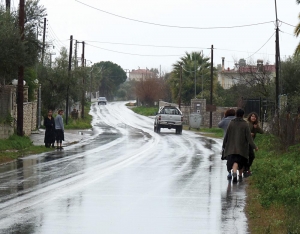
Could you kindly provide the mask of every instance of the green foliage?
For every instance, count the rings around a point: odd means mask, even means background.
[[[158,107],[154,107],[138,106],[140,107],[135,107],[131,109],[133,111],[138,114],[146,116],[152,116],[156,115],[156,114],[158,111]]]
[[[21,150],[26,148],[32,146],[32,143],[29,137],[23,136],[25,137],[18,136],[14,134],[15,135],[10,136],[9,139],[0,140],[0,151],[8,150],[12,149]]]
[[[294,210],[294,207],[300,207],[300,159],[299,154],[300,148],[300,144],[290,147],[287,152],[282,152],[277,149],[278,139],[271,135],[266,134],[262,135],[257,135],[256,140],[259,150],[256,154],[256,157],[252,166],[253,175],[250,179],[254,182],[253,184],[260,190],[260,201],[263,206],[268,207],[272,204],[280,204],[287,208],[287,212],[291,213],[290,211]],[[298,213],[295,215],[299,215],[299,211]]]
[[[24,75],[24,80],[26,81],[26,85],[29,86],[28,89],[28,96],[29,102],[35,101],[34,100],[34,93],[38,86],[36,82],[34,81],[37,79],[37,75],[35,71],[35,69],[31,68],[25,68]]]
[[[21,40],[21,38],[18,23],[18,11],[10,13],[6,11],[2,5],[0,7],[0,23],[1,27],[0,34],[0,62],[0,73],[1,81],[6,81],[7,84],[13,79],[17,77],[18,66],[22,65],[26,67],[32,67],[37,62],[40,49],[41,49],[41,44],[36,37],[36,30],[37,26],[42,22],[42,18],[46,16],[46,11],[44,7],[39,5],[39,0],[30,0],[26,1],[25,8],[25,18],[24,41]]]
[[[112,100],[116,93],[120,85],[126,81],[127,77],[125,71],[118,65],[109,61],[102,61],[94,64],[93,67],[97,72],[98,70],[98,74],[93,77],[98,81],[99,93],[100,96],[105,96],[108,100]]]
[[[204,135],[218,138],[222,138],[223,136],[223,130],[219,128],[201,128],[198,130],[192,129],[193,131],[197,131],[203,133],[204,133]]]
[[[0,118],[0,124],[7,124],[11,125],[14,119],[13,118],[10,114],[6,114],[8,115],[4,118]]]
[[[289,110],[293,113],[297,112],[297,110],[300,105],[300,79],[299,81],[300,72],[299,68],[300,64],[300,56],[294,56],[289,58],[285,61],[281,63],[281,71],[282,85],[283,93],[287,95],[288,99]]]
[[[82,118],[74,119],[70,118],[68,121],[68,125],[64,124],[65,129],[88,129],[92,128],[91,124],[92,120],[92,116],[90,114],[86,114],[90,112],[90,104],[92,103],[86,103],[85,110],[85,117],[83,120]],[[65,117],[64,120],[65,122]]]
[[[124,99],[125,100],[135,100],[136,98],[135,90],[136,82],[135,80],[129,80],[121,84],[119,89],[118,91],[122,90],[122,92],[125,91],[126,93]],[[117,95],[118,97],[118,94]]]
[[[202,92],[210,90],[210,67],[209,58],[205,58],[201,52],[196,52],[188,53],[186,52],[185,56],[181,57],[180,60],[173,64],[173,71],[171,72],[171,76],[169,80],[169,83],[171,87],[173,101],[176,103],[179,97],[180,85],[180,64],[182,67],[181,98],[182,102],[188,104],[192,98],[195,98],[195,74],[196,76],[196,95],[201,94],[202,97]],[[217,83],[217,75],[218,74],[214,73],[214,87]],[[203,84],[203,91],[202,88],[202,82]]]

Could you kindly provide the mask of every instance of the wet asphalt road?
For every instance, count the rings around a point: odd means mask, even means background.
[[[183,135],[175,135],[175,130],[162,129],[161,134],[153,133],[153,119],[137,115],[125,107],[124,102],[114,102],[104,106],[93,105],[91,112],[94,116],[93,125],[94,137],[79,144],[67,147],[64,151],[56,151],[40,155],[30,156],[11,164],[0,166],[0,233],[98,233],[110,234],[119,233],[183,234],[192,233],[247,233],[247,221],[243,211],[245,202],[245,183],[232,184],[227,182],[225,162],[220,160],[221,140],[206,138],[189,131],[183,131]]]

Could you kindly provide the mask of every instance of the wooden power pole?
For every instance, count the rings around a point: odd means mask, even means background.
[[[276,0],[275,0],[275,4],[276,22],[276,33],[275,50],[275,70],[276,74],[275,81],[275,104],[277,112],[279,111],[280,104],[279,101],[279,74],[280,58],[279,41],[279,29],[278,22],[277,11],[277,7]]]
[[[71,77],[71,70],[72,54],[73,41],[73,37],[71,34],[70,38],[70,42],[69,55],[68,74],[68,83],[67,88],[66,105],[66,125],[68,125],[69,106],[69,88]]]
[[[24,66],[22,65],[20,65],[18,69],[18,81],[17,94],[18,92],[17,101],[17,133],[19,136],[23,136],[24,135],[23,128],[23,109],[24,95],[23,91],[24,89],[23,85],[24,79]],[[19,13],[19,25],[21,37],[21,40],[24,41],[24,26],[25,6],[25,0],[20,0]]]
[[[211,80],[210,95],[210,104],[212,108],[213,98],[213,45],[211,45]],[[209,128],[212,128],[212,110],[210,110],[210,121]]]

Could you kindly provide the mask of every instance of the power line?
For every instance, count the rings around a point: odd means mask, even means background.
[[[282,23],[288,25],[292,27],[297,27],[295,26],[290,24],[282,21],[279,21]]]
[[[161,47],[166,48],[175,48],[192,49],[206,49],[208,48],[200,47],[192,47],[176,46],[159,45],[155,45],[139,44],[124,43],[114,42],[106,42],[96,41],[92,41],[84,40],[87,42],[101,43],[106,44],[124,45],[128,46],[132,46],[149,47],[156,47],[163,48]]]
[[[152,47],[161,48],[173,48],[178,49],[202,49],[200,50],[209,49],[210,51],[210,48],[202,47],[196,47],[174,46],[160,45],[156,45],[138,44],[125,43],[115,42],[110,42],[94,41],[84,40],[87,42],[101,43],[106,44],[120,45],[131,46]],[[249,53],[249,51],[231,50],[230,49],[214,48],[216,50],[225,51],[229,51],[243,53]],[[264,54],[266,53],[261,53]],[[101,46],[100,48],[102,48]],[[272,53],[271,55],[273,55]]]
[[[93,45],[92,45],[88,43],[85,44],[88,45],[92,47],[98,48],[104,50],[117,53],[131,55],[138,56],[153,57],[151,56],[156,57],[167,57],[174,56],[178,57],[179,56],[183,56],[181,55],[151,55],[141,54],[129,53],[123,52],[112,50],[107,49]]]
[[[106,11],[100,9],[87,4],[82,2],[78,0],[74,0],[77,2],[88,7],[101,12],[114,16],[120,18],[128,20],[146,24],[164,27],[176,28],[185,29],[198,29],[202,30],[219,29],[225,29],[238,28],[245,27],[256,26],[271,23],[273,23],[273,21],[270,21],[258,23],[244,25],[232,26],[227,26],[209,27],[201,27],[183,26],[169,25],[156,23],[144,21],[136,19],[126,17],[119,15]]]
[[[274,31],[273,33],[269,39],[260,47],[257,51],[245,59],[247,59],[251,57],[255,54],[267,44],[274,35],[275,33]]]

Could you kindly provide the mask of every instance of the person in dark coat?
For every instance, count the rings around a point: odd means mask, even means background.
[[[236,111],[236,118],[230,121],[226,134],[223,141],[223,147],[225,150],[224,154],[227,158],[227,169],[228,171],[232,170],[232,175],[233,177],[232,182],[237,184],[237,170],[239,170],[239,181],[242,182],[242,175],[244,167],[248,164],[249,150],[249,145],[251,145],[253,149],[258,150],[258,147],[254,143],[250,131],[248,123],[243,119],[244,112],[241,108]]]
[[[236,112],[233,108],[226,110],[224,114],[224,118],[218,123],[218,127],[223,129],[223,138],[225,137],[228,126],[231,120],[233,120],[235,118],[235,114]],[[227,176],[228,180],[231,180],[232,178],[231,171],[232,170],[228,171],[228,175]],[[222,156],[222,160],[226,160],[226,158],[227,157],[223,157],[223,155],[225,156],[223,150],[225,149],[222,149]]]
[[[59,110],[58,113],[58,114],[55,118],[55,127],[56,137],[57,149],[63,149],[62,145],[62,141],[64,141],[64,125],[62,116],[63,114],[63,110]]]
[[[247,119],[249,126],[252,138],[255,139],[257,133],[263,134],[264,133],[262,128],[260,128],[259,123],[259,118],[257,113],[256,112],[252,112],[248,115]],[[247,177],[252,175],[252,173],[250,170],[250,168],[255,158],[255,156],[254,149],[249,144],[249,158],[247,166],[245,168],[243,173],[244,177]]]
[[[52,145],[53,149],[54,148],[55,136],[55,121],[52,115],[52,110],[48,110],[48,114],[47,115],[44,119],[44,125],[46,129],[45,133],[44,142],[46,147],[48,148]]]

